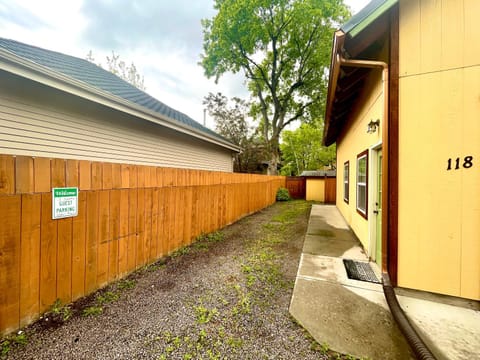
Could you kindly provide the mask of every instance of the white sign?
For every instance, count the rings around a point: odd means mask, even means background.
[[[78,215],[78,187],[73,187],[69,188],[52,188],[52,219],[59,219],[69,217],[73,217]]]

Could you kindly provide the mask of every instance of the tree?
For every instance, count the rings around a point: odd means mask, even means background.
[[[145,92],[146,88],[144,82],[144,76],[139,74],[137,69],[133,62],[129,66],[122,60],[120,60],[120,55],[115,54],[113,50],[111,57],[107,56],[106,57],[107,66],[109,71],[136,87]],[[95,64],[95,59],[91,50],[90,50],[85,59]],[[98,66],[102,67],[102,65],[98,62]]]
[[[262,155],[252,129],[246,120],[250,105],[246,101],[236,97],[229,99],[221,93],[214,94],[210,92],[204,99],[203,104],[207,106],[207,110],[209,114],[215,121],[217,132],[241,148],[241,152],[235,155],[234,172],[252,172],[256,170],[259,159]]]
[[[252,105],[252,113],[260,119],[259,127],[269,155],[269,173],[276,174],[279,158],[279,141],[282,130],[289,124],[297,120],[307,121],[312,119],[315,111],[325,103],[326,74],[329,63],[331,38],[334,30],[349,14],[342,0],[215,0],[215,8],[218,12],[213,19],[202,20],[204,32],[204,51],[201,62],[207,77],[215,77],[216,82],[226,72],[243,72],[250,92],[256,100]]]
[[[282,167],[281,171],[282,175],[299,175],[305,170],[318,170],[325,166],[335,167],[336,150],[334,145],[327,147],[322,146],[321,142],[322,136],[322,129],[313,124],[302,124],[299,128],[294,131],[286,130],[282,133],[282,142],[280,146],[282,155]]]

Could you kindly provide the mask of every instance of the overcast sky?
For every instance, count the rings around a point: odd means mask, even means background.
[[[198,65],[202,48],[202,31],[200,19],[214,17],[213,0],[5,0],[0,0],[0,37],[11,39],[48,49],[83,58],[91,50],[97,62],[105,62],[105,57],[113,51],[129,64],[133,61],[139,71],[145,78],[146,91],[159,100],[202,123],[203,113],[202,98],[210,92],[222,91],[227,96],[248,97],[241,76],[226,75],[221,78],[217,86],[212,79],[204,77],[202,67]],[[345,0],[355,14],[367,4],[370,0]],[[207,118],[207,126],[213,127],[212,121]]]

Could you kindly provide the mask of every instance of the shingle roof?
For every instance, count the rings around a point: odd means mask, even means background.
[[[83,82],[87,84],[162,115],[189,127],[200,131],[208,135],[213,136],[225,142],[230,143],[230,142],[218,134],[197,122],[185,114],[170,107],[141,90],[121,79],[112,73],[86,60],[72,56],[26,44],[12,40],[0,38],[0,47],[20,57],[72,78]]]
[[[356,14],[349,19],[346,23],[342,25],[340,29],[346,34],[351,33],[358,27],[357,32],[365,28],[365,26],[369,24],[376,18],[382,14],[392,6],[399,1],[397,0],[372,0]]]
[[[322,171],[324,170],[318,171],[312,171],[304,170],[300,175],[300,176],[309,177],[335,177],[336,175],[336,170],[330,170]]]

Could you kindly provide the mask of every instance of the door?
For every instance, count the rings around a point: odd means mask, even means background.
[[[383,156],[382,153],[382,149],[377,152],[377,163],[376,186],[376,194],[375,211],[374,209],[375,217],[375,231],[376,235],[375,256],[375,261],[381,269],[382,251],[382,160]]]

